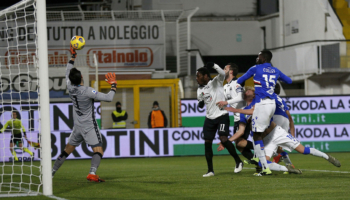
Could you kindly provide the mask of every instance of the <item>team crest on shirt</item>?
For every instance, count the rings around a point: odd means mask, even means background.
[[[97,92],[94,90],[92,90],[92,93],[96,94]]]
[[[204,94],[203,99],[204,97],[204,100],[208,103],[212,101],[212,96],[208,93],[209,94]]]

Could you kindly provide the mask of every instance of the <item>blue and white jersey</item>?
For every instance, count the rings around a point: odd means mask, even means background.
[[[250,125],[251,122],[248,123],[248,122],[251,117],[251,115],[247,115],[240,113],[240,121],[238,122],[243,123],[247,124],[246,125],[246,129],[249,129],[250,130],[250,134],[252,137],[253,133],[253,131],[252,133]],[[242,110],[247,110],[251,109],[254,105],[254,102],[251,103],[251,104],[241,109],[244,109]]]
[[[274,115],[280,115],[288,119],[289,119],[288,115],[286,113],[287,110],[289,110],[287,106],[285,101],[277,95],[275,96],[277,96],[276,99],[276,109]]]
[[[290,78],[284,74],[278,69],[277,68],[272,66],[271,63],[264,63],[262,64],[256,65],[250,68],[242,77],[238,78],[237,83],[240,84],[244,83],[246,80],[253,76],[254,76],[255,94],[256,103],[260,102],[260,100],[265,98],[268,97],[271,99],[276,99],[276,96],[274,95],[274,91],[277,79],[278,80],[279,80],[289,84],[293,83],[292,82],[291,78]]]

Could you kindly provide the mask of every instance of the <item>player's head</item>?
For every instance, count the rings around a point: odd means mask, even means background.
[[[209,70],[205,67],[204,67],[197,69],[196,77],[197,83],[200,85],[206,85],[209,81],[211,78]]]
[[[154,100],[152,109],[155,110],[159,109],[159,104],[156,100],[155,102]]]
[[[73,68],[70,70],[69,79],[73,85],[79,85],[83,84],[83,78],[80,71],[78,69],[74,68]]]
[[[238,66],[234,63],[229,63],[225,66],[224,70],[225,72],[225,79],[227,79],[230,75],[231,74],[235,77],[237,76],[238,72]]]
[[[245,86],[244,100],[247,102],[251,102],[255,97],[255,88],[250,86]]]
[[[278,83],[276,83],[274,92],[278,95],[280,94],[281,88],[280,84]]]
[[[121,104],[118,100],[118,102],[116,102],[115,106],[116,104],[116,110],[119,112],[121,112]]]
[[[18,116],[16,111],[12,111],[12,119],[17,119]]]
[[[257,64],[270,63],[272,59],[272,55],[271,51],[267,50],[262,50],[264,51],[259,52],[258,56],[256,60],[256,62]]]

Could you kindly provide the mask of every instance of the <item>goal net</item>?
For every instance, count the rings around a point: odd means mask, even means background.
[[[42,82],[49,77],[42,77],[41,70],[47,67],[40,63],[47,61],[47,47],[40,44],[40,39],[46,40],[46,35],[40,37],[37,33],[40,29],[37,20],[42,13],[38,17],[38,10],[39,2],[36,0],[24,0],[10,7],[0,11],[0,76],[1,80],[0,85],[0,126],[1,130],[0,137],[0,197],[11,196],[20,196],[37,195],[41,193],[45,187],[45,180],[48,180],[49,173],[43,173],[51,167],[51,159],[43,158],[43,151],[42,142],[43,138],[50,138],[50,131],[47,132],[42,129],[42,123],[48,118],[43,111],[48,112],[45,105],[48,103],[48,94],[44,96],[47,102],[42,102],[41,93],[45,93],[45,86],[41,87]],[[45,53],[46,48],[46,58],[40,57],[40,51]],[[47,182],[52,193],[52,183],[51,179]],[[50,147],[46,147],[51,155]],[[45,135],[40,133],[49,134],[49,136]],[[49,164],[44,165],[44,161]],[[50,191],[46,194],[50,195]]]

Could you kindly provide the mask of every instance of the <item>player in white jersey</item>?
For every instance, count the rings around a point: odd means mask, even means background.
[[[225,73],[225,78],[227,82],[228,83],[224,85],[224,89],[225,101],[223,101],[217,102],[217,105],[221,108],[225,106],[229,105],[234,108],[240,109],[246,106],[246,103],[244,99],[244,91],[243,87],[239,84],[237,82],[238,67],[236,64],[232,63],[228,63],[225,67],[224,69]],[[245,158],[251,159],[253,156],[251,150],[254,146],[252,142],[248,140],[244,140],[248,143],[246,145],[245,143],[244,148],[243,148],[236,146]],[[234,134],[238,131],[240,118],[240,113],[234,113],[234,121],[233,134]],[[235,140],[236,144],[237,146],[237,142]]]
[[[199,107],[204,107],[204,103],[207,109],[206,116],[204,124],[203,129],[205,144],[205,155],[208,167],[208,172],[202,176],[207,177],[214,176],[213,164],[212,161],[213,154],[212,145],[212,141],[214,140],[217,130],[221,142],[235,160],[236,164],[235,173],[241,172],[243,164],[240,158],[237,153],[234,145],[228,140],[229,130],[230,121],[229,116],[227,111],[219,108],[216,104],[217,102],[225,100],[223,88],[223,83],[225,76],[225,72],[217,65],[213,63],[208,63],[206,67],[199,68],[197,71],[196,78],[199,87],[197,91],[197,98],[199,102]],[[214,68],[219,74],[212,81],[208,68]]]
[[[80,71],[73,67],[75,59],[77,54],[74,49],[70,47],[72,57],[67,65],[66,74],[67,87],[69,92],[69,95],[73,103],[73,113],[74,127],[67,144],[65,148],[55,161],[52,171],[52,177],[61,166],[69,155],[84,141],[91,147],[94,153],[91,160],[91,165],[90,172],[87,177],[87,181],[104,182],[96,173],[103,155],[102,141],[102,137],[95,119],[94,106],[94,100],[105,101],[109,102],[112,101],[116,91],[116,85],[115,74],[109,73],[106,76],[106,81],[112,85],[110,92],[106,94],[95,91],[93,88],[84,86],[84,81]]]

